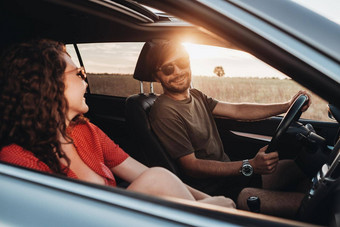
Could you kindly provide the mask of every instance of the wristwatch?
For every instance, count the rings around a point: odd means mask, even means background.
[[[253,168],[249,162],[249,160],[247,159],[245,160],[243,160],[242,166],[240,170],[240,171],[244,176],[248,177],[252,175],[253,173]]]

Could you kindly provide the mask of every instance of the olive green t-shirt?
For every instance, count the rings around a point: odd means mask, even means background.
[[[229,157],[224,152],[223,145],[218,132],[213,116],[212,112],[218,101],[205,95],[201,92],[195,89],[190,89],[190,98],[180,101],[172,99],[164,94],[157,98],[151,109],[149,116],[152,129],[164,146],[167,151],[173,159],[177,159],[188,154],[195,153],[196,158],[208,160],[230,161]]]

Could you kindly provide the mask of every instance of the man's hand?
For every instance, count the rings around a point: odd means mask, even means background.
[[[265,152],[268,146],[264,146],[266,147],[262,147],[253,159],[249,160],[249,161],[252,166],[254,170],[254,173],[261,174],[269,174],[275,172],[279,159],[278,152],[273,152],[266,154]]]
[[[311,104],[312,102],[311,103],[311,98],[310,94],[305,91],[299,91],[298,93],[293,96],[289,102],[289,106],[291,106],[297,98],[301,95],[306,95],[308,98],[307,104],[304,105],[301,110],[303,112],[307,110]]]

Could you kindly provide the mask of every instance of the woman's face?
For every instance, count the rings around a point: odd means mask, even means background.
[[[87,85],[87,83],[83,80],[81,76],[79,76],[79,73],[81,69],[76,67],[76,66],[69,56],[66,54],[64,54],[64,61],[65,59],[67,65],[65,70],[64,77],[65,90],[64,93],[66,99],[68,103],[68,107],[69,107],[67,114],[67,118],[69,121],[71,120],[76,116],[83,113],[86,113],[89,109],[85,101],[85,99],[84,95],[86,91]]]

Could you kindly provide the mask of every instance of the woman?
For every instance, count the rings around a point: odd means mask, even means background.
[[[65,50],[65,46],[57,42],[49,40],[40,40],[16,45],[3,55],[0,66],[0,116],[2,116],[0,123],[0,160],[25,167],[62,175],[98,184],[116,186],[114,175],[131,183],[126,189],[157,196],[167,196],[215,204],[230,207],[236,207],[232,200],[223,197],[212,197],[185,185],[173,174],[162,168],[148,168],[132,158],[110,139],[98,128],[81,115],[89,111],[84,96],[87,85],[85,81],[86,75],[82,68],[77,68]]]

